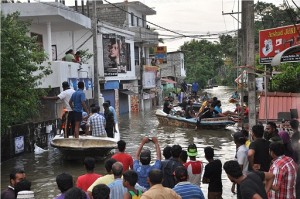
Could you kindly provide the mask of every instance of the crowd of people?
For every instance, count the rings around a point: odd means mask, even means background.
[[[196,118],[198,122],[197,124],[200,124],[201,119],[208,118],[223,117],[227,117],[232,120],[237,121],[243,118],[247,118],[249,113],[247,105],[245,103],[242,108],[241,105],[237,103],[234,111],[223,111],[221,107],[222,105],[221,101],[216,97],[211,98],[205,91],[203,97],[195,97],[191,95],[187,97],[183,97],[182,102],[177,105],[181,109],[176,109],[174,104],[173,106],[174,98],[171,96],[165,97],[164,100],[163,111],[167,114],[179,115],[188,119],[192,118]],[[194,106],[200,106],[199,110],[196,112]]]
[[[171,199],[176,198],[191,199],[222,199],[223,188],[221,176],[223,169],[232,183],[231,191],[240,199],[296,199],[300,197],[299,154],[300,149],[299,136],[299,120],[293,120],[289,123],[295,133],[290,137],[286,131],[279,132],[273,122],[269,122],[265,129],[261,124],[252,126],[250,136],[246,129],[233,134],[233,139],[236,146],[236,153],[232,154],[233,158],[223,164],[219,159],[214,158],[214,149],[210,147],[205,147],[203,152],[208,163],[204,166],[203,162],[196,159],[199,152],[195,144],[190,144],[185,152],[179,144],[168,145],[162,150],[163,160],[161,156],[161,149],[157,137],[144,137],[137,149],[134,158],[126,152],[126,142],[121,139],[118,143],[118,152],[105,161],[106,175],[94,173],[95,159],[87,156],[84,161],[86,173],[78,177],[74,186],[72,174],[64,173],[57,175],[56,179],[57,185],[61,193],[55,199],[71,198],[76,199],[129,199],[133,198],[150,199]],[[19,198],[27,194],[29,198],[34,198],[34,192],[30,190],[31,183],[26,179],[25,172],[21,170],[14,170],[10,175],[10,184],[7,189],[2,192],[1,198],[12,199]],[[152,161],[151,151],[143,145],[152,143],[156,153],[156,158]],[[207,197],[205,197],[200,186],[202,182],[208,184]]]
[[[74,138],[79,138],[80,130],[82,134],[95,136],[96,137],[109,137],[113,138],[116,130],[117,118],[115,110],[113,106],[112,107],[109,100],[108,100],[102,104],[104,109],[104,113],[100,113],[100,108],[98,105],[92,104],[89,109],[86,103],[86,99],[84,91],[84,82],[78,82],[78,91],[71,89],[68,82],[63,82],[62,85],[63,91],[59,95],[55,96],[44,96],[43,99],[50,100],[62,100],[65,108],[63,116],[63,120],[62,128],[64,132],[64,137],[67,138],[72,134]]]

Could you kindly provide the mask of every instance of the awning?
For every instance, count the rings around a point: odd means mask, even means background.
[[[173,84],[177,84],[177,82],[170,79],[161,78],[161,81],[165,81],[165,82]]]
[[[138,95],[138,94],[130,90],[120,90],[121,93],[128,95]]]

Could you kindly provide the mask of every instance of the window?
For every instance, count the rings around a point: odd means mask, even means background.
[[[145,26],[146,21],[145,23],[146,18],[145,15],[142,15],[142,27],[146,27]]]
[[[134,26],[134,14],[135,13],[131,12],[131,25]]]
[[[139,47],[135,46],[134,48],[135,60],[135,65],[139,65],[139,56],[140,58],[139,53]]]
[[[136,17],[136,21],[138,23],[136,23],[138,27],[139,25],[139,17]]]
[[[128,43],[126,43],[126,47],[127,57],[127,71],[131,71],[131,53],[130,44]]]

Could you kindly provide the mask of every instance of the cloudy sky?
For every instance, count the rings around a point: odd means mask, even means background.
[[[229,15],[222,15],[222,10],[224,13],[237,12],[238,10],[238,0],[139,0],[143,3],[157,11],[156,15],[151,16],[147,16],[147,20],[163,27],[185,35],[190,35],[194,34],[199,35],[204,35],[217,33],[221,33],[229,31],[236,30],[238,25],[236,20]],[[168,37],[169,39],[165,39],[165,44],[161,44],[167,46],[169,52],[175,51],[186,41],[191,39],[170,39],[172,37]],[[265,2],[272,3],[276,5],[282,4],[283,0],[259,0]],[[159,31],[160,34],[165,35],[173,35],[175,34],[165,31]],[[106,0],[112,3],[121,2],[121,0]],[[209,38],[215,38],[218,36],[212,36]],[[152,25],[150,25],[151,28],[156,28]],[[233,16],[237,18],[237,14]],[[296,2],[300,0],[293,0]],[[291,0],[288,1],[292,4]],[[241,5],[241,0],[239,4]]]

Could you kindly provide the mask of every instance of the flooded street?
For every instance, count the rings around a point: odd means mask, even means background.
[[[127,152],[134,156],[137,148],[143,136],[157,136],[162,150],[167,145],[180,144],[186,150],[189,143],[195,143],[198,148],[198,154],[197,158],[207,164],[207,162],[204,157],[204,147],[211,146],[215,149],[215,158],[221,159],[222,163],[228,160],[233,159],[235,154],[235,145],[231,138],[232,131],[228,130],[211,131],[207,130],[196,131],[192,129],[177,128],[159,125],[155,115],[155,110],[149,112],[127,115],[122,115],[119,120],[119,125],[121,134],[121,138],[127,142]],[[5,162],[1,163],[1,190],[7,187],[9,180],[9,173],[12,168],[17,167],[24,168],[27,177],[32,183],[32,189],[35,193],[36,198],[43,199],[54,198],[59,192],[56,185],[55,176],[63,172],[67,172],[73,175],[74,179],[83,174],[85,170],[82,162],[78,161],[67,161],[62,159],[58,150],[50,147],[49,150],[38,155],[32,154],[25,154]],[[215,96],[221,99],[223,111],[230,110],[234,110],[235,104],[228,104],[228,100],[234,90],[227,87],[214,87],[216,88],[206,90],[212,97]],[[224,171],[222,174],[223,188],[223,199],[235,198],[230,190],[231,184]],[[100,159],[97,163],[95,171],[101,174],[105,174],[104,161]],[[149,143],[145,146],[151,148],[153,160],[156,155],[154,151],[153,143]],[[207,185],[202,184],[201,186],[206,198],[207,194]]]

